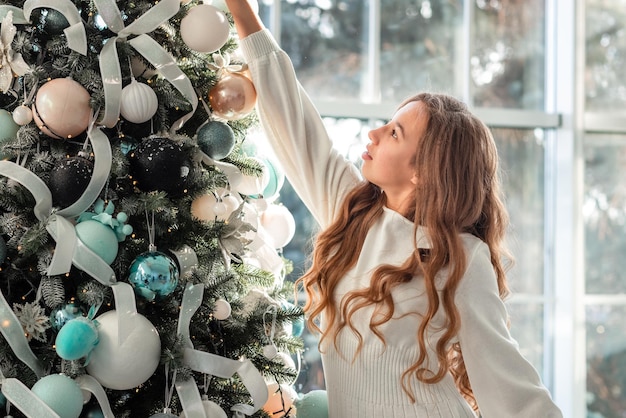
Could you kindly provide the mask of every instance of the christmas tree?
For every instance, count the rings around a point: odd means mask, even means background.
[[[254,142],[256,92],[237,53],[237,40],[228,10],[222,3],[172,0],[12,0],[0,5],[0,291],[0,365],[1,403],[12,417],[201,417],[252,416],[295,417],[293,383],[298,373],[295,360],[301,349],[302,311],[293,300],[293,285],[282,280],[290,267],[279,251],[293,236],[294,223],[290,213],[277,202],[283,177],[277,165],[257,151]]]

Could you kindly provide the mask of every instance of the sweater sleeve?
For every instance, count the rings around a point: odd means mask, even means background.
[[[257,93],[257,110],[261,124],[289,182],[321,226],[327,226],[334,217],[337,209],[346,193],[361,180],[359,170],[333,148],[321,118],[297,79],[291,61],[285,52],[281,50],[266,28],[243,39],[240,46],[248,65]]]
[[[479,242],[473,249],[473,254],[468,254],[468,269],[457,291],[456,300],[461,318],[461,327],[459,333],[459,341],[471,385],[483,418],[513,417],[520,418],[561,418],[562,414],[551,398],[534,367],[522,355],[519,351],[517,343],[510,335],[507,325],[507,314],[505,306],[499,296],[496,276],[490,261],[490,253],[486,244]]]

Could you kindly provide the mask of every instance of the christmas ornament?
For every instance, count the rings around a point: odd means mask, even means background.
[[[85,191],[91,179],[94,168],[94,164],[90,159],[86,158],[87,153],[81,153],[77,156],[66,158],[51,170],[48,184],[53,200],[53,205],[57,207],[64,208],[70,206],[80,198]]]
[[[0,109],[0,142],[12,139],[14,139],[20,127],[13,119],[13,115],[4,109]]]
[[[73,303],[68,303],[63,306],[52,310],[50,317],[51,328],[56,332],[57,332],[69,321],[83,316],[84,312],[79,306]]]
[[[58,35],[62,34],[64,30],[70,26],[69,22],[62,13],[54,9],[50,8],[41,9],[38,21],[39,21],[39,27],[41,31],[49,35]]]
[[[43,342],[47,342],[46,332],[50,327],[50,321],[41,305],[36,302],[33,303],[27,302],[23,304],[14,303],[13,308],[15,315],[18,319],[22,327],[27,340],[30,341],[33,339]]]
[[[90,361],[86,368],[87,372],[96,379],[106,388],[117,390],[124,390],[133,388],[143,383],[150,378],[155,371],[159,363],[161,351],[160,339],[157,331],[151,322],[142,315],[137,313],[124,318],[129,334],[124,341],[119,341],[118,315],[117,311],[108,311],[94,319],[100,324],[98,328],[100,341],[91,353]]]
[[[90,407],[87,407],[89,408],[83,410],[83,412],[80,417],[81,418],[105,418],[103,413],[102,410],[99,405],[94,405]]]
[[[58,139],[75,137],[85,131],[89,124],[91,111],[89,92],[81,85],[70,78],[59,78],[47,82],[37,90],[35,102],[32,107],[34,120],[38,127],[48,136]]]
[[[83,397],[82,392],[79,386],[74,380],[67,376],[62,374],[52,374],[42,378],[34,384],[31,390],[36,395],[47,405],[62,418],[78,418],[81,412],[83,405]]]
[[[77,360],[87,356],[98,343],[98,331],[96,325],[92,320],[84,317],[78,317],[67,322],[61,329],[57,335],[55,342],[55,348],[58,356],[66,360]]]
[[[328,405],[327,392],[324,390],[314,390],[305,394],[294,401],[294,404],[296,408],[296,418],[328,418]]]
[[[279,192],[284,184],[285,176],[283,172],[279,168],[277,164],[268,159],[265,159],[264,162],[268,170],[268,182],[262,193],[263,197],[269,202],[273,201],[279,196]]]
[[[213,193],[207,193],[196,198],[192,201],[191,208],[191,213],[194,218],[199,220],[208,222],[221,221],[225,221],[231,213],[227,213],[227,206],[222,202],[218,202],[218,201]],[[222,206],[219,206],[218,203],[222,203]]]
[[[162,252],[156,251],[149,251],[140,255],[135,259],[130,267],[128,280],[135,290],[137,294],[150,301],[162,298],[172,293],[178,283],[179,271],[177,266],[172,258]]]
[[[290,211],[283,205],[271,204],[261,215],[260,223],[263,227],[273,239],[274,248],[281,248],[288,244],[294,236],[296,227],[294,218]]]
[[[117,255],[119,246],[117,238],[113,230],[109,227],[96,220],[86,220],[79,223],[75,226],[76,233],[79,239],[92,251],[108,264],[111,264],[115,259]]]
[[[231,306],[226,300],[222,299],[217,299],[214,305],[214,308],[212,313],[214,318],[218,320],[224,320],[231,316]]]
[[[288,415],[292,410],[294,400],[297,398],[297,394],[292,387],[284,384],[272,383],[267,384],[268,392],[268,399],[262,408],[271,418],[282,418]]]
[[[143,140],[136,149],[129,154],[130,168],[131,174],[137,183],[137,187],[144,192],[162,190],[173,196],[178,196],[184,193],[190,168],[190,162],[182,146],[167,138],[157,137],[152,137]]]
[[[174,415],[170,413],[158,413],[153,415],[149,418],[177,418],[176,415]]]
[[[26,125],[31,122],[33,118],[32,111],[28,106],[24,105],[20,105],[14,110],[12,114],[14,122],[21,126]]]
[[[112,215],[115,209],[113,202],[107,202],[106,208],[103,199],[98,199],[94,204],[94,212],[86,212],[80,215],[75,226],[76,233],[81,242],[108,264],[111,264],[117,255],[119,244],[133,231],[132,226],[126,224],[128,217],[125,212],[119,212],[114,218]]]
[[[226,123],[219,121],[209,121],[198,129],[196,136],[198,145],[201,150],[212,159],[220,160],[228,156],[233,149],[235,144],[235,136],[231,127]]]
[[[221,407],[217,404],[207,399],[203,399],[202,404],[206,418],[227,418],[227,415]],[[179,417],[182,418],[187,418],[184,410]]]
[[[17,30],[13,23],[13,11],[8,11],[2,20],[0,27],[0,91],[5,93],[10,89],[13,82],[13,75],[21,76],[31,71],[28,65],[24,60],[20,53],[17,53],[12,50],[12,43],[16,34]]]
[[[120,106],[120,112],[123,117],[130,122],[139,124],[150,120],[156,113],[158,106],[158,102],[156,94],[151,87],[146,84],[138,82],[133,78],[130,84],[122,89]]]
[[[225,44],[228,39],[230,28],[228,21],[224,13],[218,9],[208,4],[199,4],[189,9],[187,15],[181,20],[180,29],[180,33],[183,40],[188,47],[193,50],[204,53],[210,53],[218,50]]]
[[[240,119],[246,116],[253,110],[256,103],[257,93],[251,80],[242,74],[227,72],[224,76],[220,78],[216,84],[209,92],[208,96],[213,115],[226,120],[235,120]]]

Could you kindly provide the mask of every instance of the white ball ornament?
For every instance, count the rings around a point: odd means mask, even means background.
[[[138,82],[133,78],[130,84],[123,88],[121,95],[120,112],[123,117],[130,122],[139,124],[150,120],[155,114],[158,108],[158,100],[156,94],[151,87],[146,84]]]
[[[78,418],[83,408],[83,395],[79,386],[74,380],[67,376],[62,374],[52,374],[42,378],[34,384],[31,390],[37,396],[47,405],[62,418]]]
[[[295,234],[296,227],[294,218],[290,211],[283,205],[271,204],[261,215],[260,223],[269,235],[272,237],[275,248],[281,248],[288,244]]]
[[[209,53],[217,51],[225,44],[228,39],[230,31],[229,23],[224,13],[217,8],[207,4],[201,4],[191,8],[181,22],[180,29],[181,36],[186,45],[191,49],[203,53]]]
[[[23,126],[29,124],[33,120],[33,116],[32,111],[29,107],[24,105],[20,105],[13,111],[12,116],[13,114],[13,119],[18,125]]]
[[[232,310],[231,306],[228,301],[221,299],[217,299],[214,305],[213,317],[218,320],[224,320],[230,317]]]
[[[233,195],[230,194],[222,197],[222,202],[225,204],[227,213],[230,215],[233,212],[239,207],[242,202]]]
[[[206,418],[227,418],[227,414],[224,411],[219,405],[214,402],[204,399],[202,403]],[[180,418],[187,418],[184,411],[180,414]]]
[[[212,193],[207,193],[196,198],[192,201],[191,208],[191,213],[194,218],[202,221],[211,222],[218,220],[223,221],[227,219],[229,214],[226,209],[225,204],[224,207],[217,204],[220,203]]]
[[[88,373],[99,381],[101,385],[107,388],[117,390],[126,390],[136,387],[148,380],[155,371],[159,363],[161,351],[160,339],[157,331],[151,322],[140,314],[136,313],[124,318],[125,323],[131,331],[124,341],[120,342],[118,338],[119,329],[118,324],[119,319],[117,311],[108,311],[96,318],[99,324],[99,343],[91,353],[90,361],[86,368]]]

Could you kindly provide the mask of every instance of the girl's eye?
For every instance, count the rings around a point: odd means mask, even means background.
[[[395,129],[392,129],[391,134],[392,137],[396,139],[398,138],[397,133]]]

